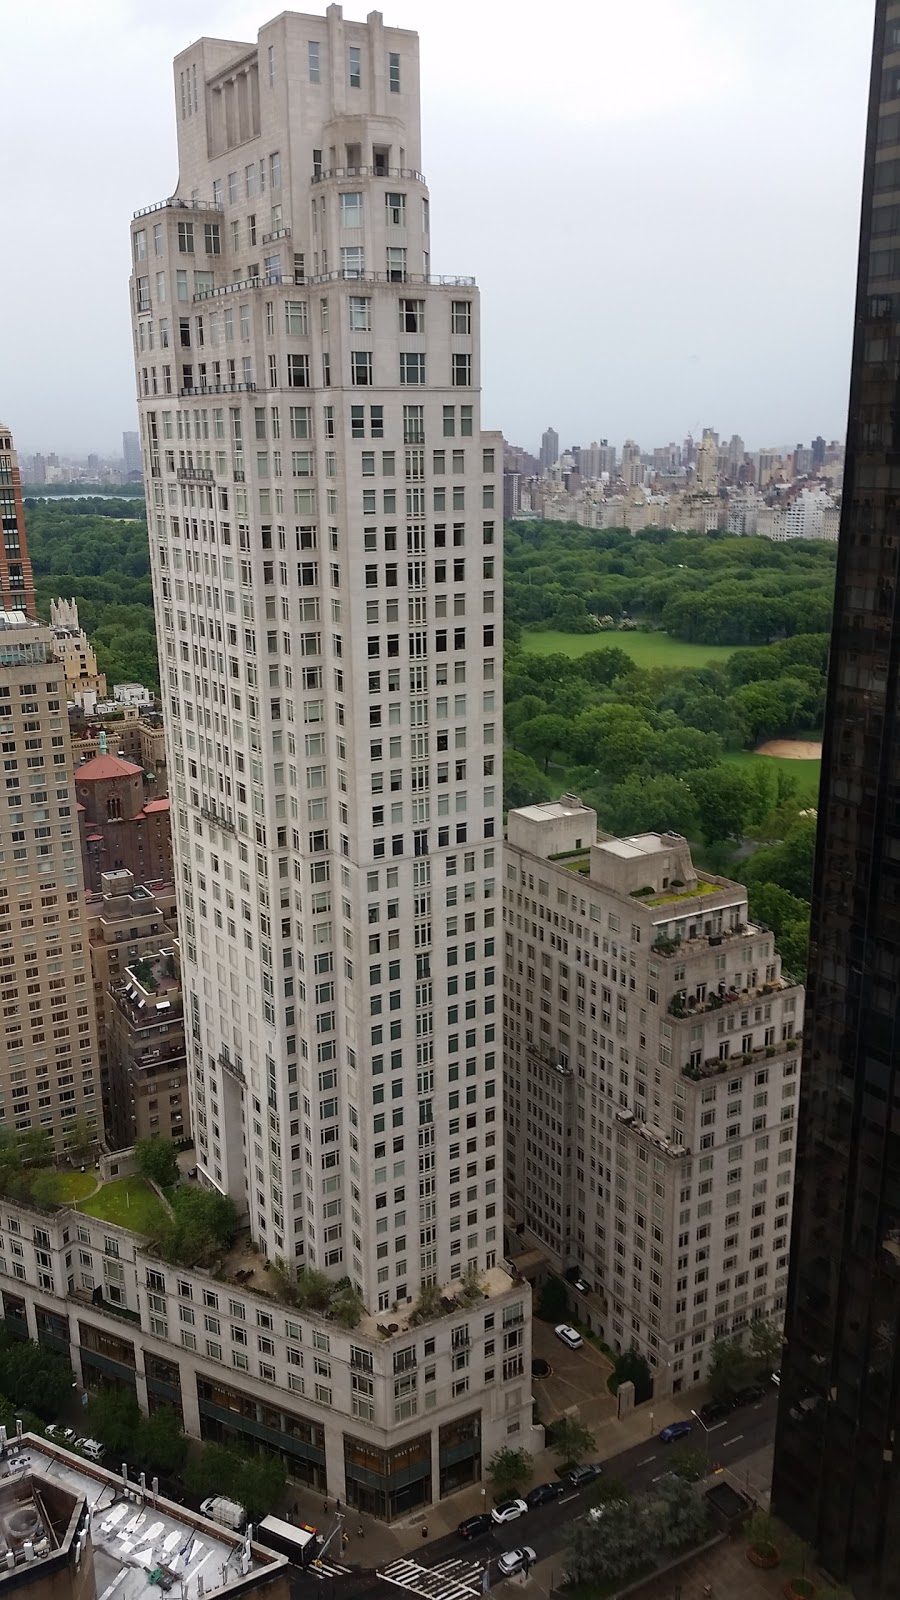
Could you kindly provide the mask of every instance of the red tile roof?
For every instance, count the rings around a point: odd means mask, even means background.
[[[170,811],[170,802],[169,798],[161,798],[161,799],[150,801],[143,807],[143,814],[166,812]]]
[[[81,765],[74,768],[74,775],[76,784],[86,781],[90,782],[137,776],[141,775],[143,768],[129,761],[109,754],[99,754]]]

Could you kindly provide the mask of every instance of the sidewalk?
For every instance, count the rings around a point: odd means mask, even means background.
[[[418,1550],[427,1563],[429,1542],[454,1531],[462,1520],[490,1509],[494,1499],[486,1479],[393,1524],[384,1524],[342,1505],[343,1527],[350,1537],[346,1550],[341,1555],[339,1534],[330,1542],[328,1555],[333,1560],[361,1568],[381,1567],[403,1555],[414,1555]],[[604,1461],[650,1439],[671,1421],[690,1419],[691,1403],[697,1408],[707,1397],[705,1388],[691,1390],[689,1395],[668,1397],[637,1408],[620,1421],[613,1416],[595,1427],[596,1447],[591,1457]],[[284,1500],[294,1522],[312,1523],[325,1538],[334,1526],[335,1498],[329,1495],[327,1517],[323,1509],[324,1495],[289,1483]],[[557,1452],[546,1449],[535,1455],[529,1486],[555,1479],[560,1458]],[[560,1564],[551,1560],[545,1564],[549,1569]],[[298,1508],[296,1517],[292,1509],[295,1502]],[[540,1579],[548,1590],[552,1585]]]

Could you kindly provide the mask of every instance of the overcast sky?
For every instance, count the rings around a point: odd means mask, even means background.
[[[873,0],[560,0],[389,0],[384,19],[421,35],[424,170],[432,193],[433,271],[476,274],[483,296],[483,422],[530,449],[552,423],[565,444],[634,437],[646,449],[709,425],[754,447],[844,436]],[[170,58],[201,33],[251,40],[278,4],[238,0],[42,0],[39,25],[27,5],[5,6],[0,137],[7,152],[4,250],[0,262],[0,415],[23,449],[120,451],[122,429],[137,426],[128,308],[128,223],[133,210],[175,192],[176,168]],[[365,14],[362,4],[344,4],[348,18]]]

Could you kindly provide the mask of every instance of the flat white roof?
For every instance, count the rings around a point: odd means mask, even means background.
[[[22,1475],[30,1471],[60,1483],[71,1493],[85,1495],[91,1514],[91,1534],[98,1596],[115,1596],[115,1600],[160,1600],[160,1587],[150,1583],[150,1573],[162,1565],[176,1573],[180,1586],[176,1592],[186,1600],[197,1600],[201,1593],[211,1597],[243,1575],[242,1548],[246,1542],[239,1536],[230,1541],[224,1531],[193,1513],[182,1522],[173,1503],[147,1496],[142,1503],[134,1485],[128,1497],[121,1478],[99,1468],[96,1474],[81,1468],[77,1457],[49,1445],[45,1451],[33,1435],[25,1435],[18,1453],[8,1450],[1,1466]],[[261,1572],[284,1563],[276,1554],[263,1561],[257,1548],[245,1564],[247,1573]]]
[[[559,801],[525,806],[517,809],[517,814],[537,822],[546,820],[559,819],[580,815],[587,812],[589,808],[582,805],[566,805]]]
[[[598,845],[599,849],[623,859],[632,859],[642,856],[658,853],[667,848],[663,841],[662,836],[657,833],[647,833],[628,838],[607,840]]]

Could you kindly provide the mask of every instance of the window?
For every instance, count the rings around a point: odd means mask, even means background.
[[[220,228],[218,223],[214,223],[206,222],[204,226],[205,249],[207,254],[212,254],[217,255],[221,253]]]
[[[470,354],[453,354],[451,358],[451,381],[453,386],[471,387],[472,381],[472,359]]]
[[[372,370],[372,352],[351,351],[351,380],[354,385],[361,386],[371,386],[373,381]]]
[[[405,247],[388,247],[386,254],[387,276],[390,282],[401,282],[406,281],[407,273],[407,252]]]
[[[320,45],[318,41],[308,41],[308,75],[310,83],[320,83]]]
[[[400,93],[400,57],[398,53],[389,53],[389,89],[391,93]]]
[[[359,279],[365,276],[364,250],[362,246],[341,247],[341,269],[342,277],[346,279]]]
[[[406,220],[406,194],[396,192],[386,192],[385,198],[386,204],[386,220],[388,225],[397,226],[405,226]]]
[[[455,334],[471,334],[471,301],[452,301],[451,306],[451,331]]]
[[[349,314],[351,331],[371,331],[371,300],[367,297],[349,296]]]
[[[425,355],[421,353],[400,352],[400,384],[409,386],[425,384]]]
[[[177,224],[177,240],[179,253],[194,253],[193,222],[182,221]]]
[[[352,88],[361,88],[361,48],[357,46],[350,46],[348,53],[349,85]]]
[[[288,385],[294,387],[309,387],[309,356],[305,354],[288,353],[287,358],[287,365]]]
[[[307,303],[303,301],[286,300],[285,305],[285,314],[286,330],[289,335],[304,336],[308,334],[308,322]]]
[[[340,225],[344,228],[358,228],[363,226],[363,197],[361,192],[346,192],[339,195],[340,217]]]
[[[280,153],[275,151],[269,156],[270,179],[270,185],[272,189],[281,187],[281,176]]]
[[[425,333],[425,300],[400,298],[399,303],[399,324],[401,332],[410,333]]]

